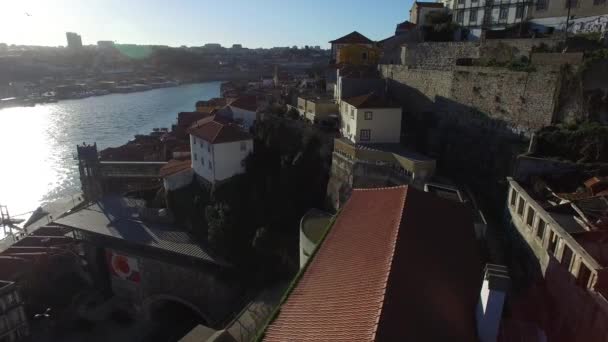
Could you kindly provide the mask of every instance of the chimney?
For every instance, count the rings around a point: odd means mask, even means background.
[[[487,264],[485,270],[484,278],[480,293],[480,297],[476,312],[477,322],[477,331],[480,342],[496,342],[502,316],[504,301],[508,290],[510,286],[510,279],[507,268],[501,265]]]

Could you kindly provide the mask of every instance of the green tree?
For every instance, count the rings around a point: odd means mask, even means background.
[[[207,239],[211,248],[222,255],[227,256],[234,252],[234,248],[236,244],[237,234],[233,216],[230,207],[224,203],[215,203],[217,204],[207,206],[205,209],[205,215],[208,226]]]

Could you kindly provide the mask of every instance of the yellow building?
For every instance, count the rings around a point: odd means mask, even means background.
[[[336,60],[337,64],[356,65],[374,65],[378,63],[380,56],[381,51],[379,48],[362,45],[354,45],[346,45],[339,48],[337,54],[337,58]]]

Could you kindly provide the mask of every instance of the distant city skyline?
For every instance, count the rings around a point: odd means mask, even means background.
[[[51,2],[46,0],[4,0],[0,7],[0,43],[21,45],[66,46],[66,32],[75,32],[82,36],[83,45],[95,45],[99,40],[128,44],[185,46],[202,46],[208,43],[218,43],[227,48],[239,43],[248,48],[287,46],[314,46],[329,47],[328,41],[356,30],[374,40],[380,40],[392,35],[396,24],[409,18],[410,0],[383,0],[375,1],[351,0],[309,0],[286,5],[286,1],[272,0],[251,1],[247,0],[183,0],[171,2],[156,0],[59,0]]]

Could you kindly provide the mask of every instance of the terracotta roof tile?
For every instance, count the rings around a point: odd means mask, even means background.
[[[180,112],[179,114],[178,112],[177,124],[178,126],[186,128],[190,126],[195,122],[211,115],[211,113],[205,112]]]
[[[392,103],[384,98],[374,93],[363,95],[355,97],[343,99],[343,101],[357,108],[400,108],[400,106]]]
[[[213,115],[198,121],[190,127],[189,133],[206,141],[215,144],[253,139],[252,136],[248,133],[244,131],[232,121],[218,115]]]
[[[329,43],[334,44],[371,44],[374,42],[373,41],[356,31],[354,31],[342,37],[335,40],[329,42]]]
[[[177,160],[173,159],[174,160],[171,160],[165,165],[160,169],[160,177],[166,177],[183,171],[187,170],[191,168],[191,163],[192,163],[190,159],[181,160]]]
[[[481,274],[471,213],[464,206],[406,186],[391,188],[354,190],[314,258],[281,308],[278,317],[266,330],[265,341],[476,341],[474,313],[477,300]]]
[[[229,104],[230,106],[234,107],[251,111],[257,111],[258,107],[257,104],[257,100],[255,96],[241,96],[236,99]]]

